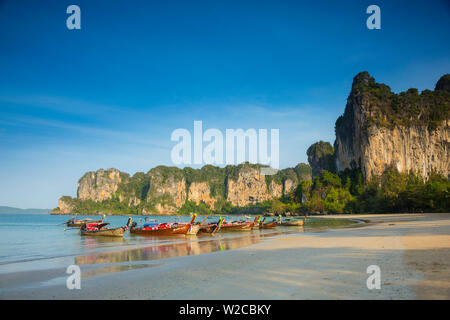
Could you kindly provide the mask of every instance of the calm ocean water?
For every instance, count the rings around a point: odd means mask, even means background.
[[[123,239],[111,238],[106,237],[102,238],[84,237],[80,236],[77,230],[67,228],[64,224],[72,216],[64,216],[29,214],[2,214],[0,217],[0,265],[16,262],[28,261],[84,254],[113,248],[134,245],[150,245],[162,242],[180,241],[180,239],[162,239],[131,236],[127,231]],[[125,225],[127,221],[128,216],[107,216],[105,221],[110,223],[110,227],[119,227]],[[170,216],[166,217],[157,216],[159,217],[148,217],[148,219],[155,219],[161,222],[187,222],[191,220],[189,216],[176,217]],[[77,216],[77,219],[86,218],[99,219],[99,216]],[[142,217],[131,216],[135,222],[141,223]],[[214,222],[218,218],[211,218],[210,220]]]
[[[30,270],[42,268],[47,268],[64,257],[66,261],[76,259],[85,261],[80,257],[88,257],[92,260],[99,256],[104,261],[105,252],[110,252],[111,263],[125,258],[118,257],[117,252],[127,251],[127,260],[150,260],[175,256],[201,253],[227,249],[248,245],[260,241],[262,237],[281,234],[279,230],[258,230],[246,233],[220,233],[215,236],[147,237],[132,235],[126,231],[124,238],[92,237],[80,236],[77,229],[67,228],[64,224],[71,216],[40,215],[3,214],[0,217],[0,274],[20,270]],[[191,218],[187,216],[176,217],[172,216],[149,216],[148,219],[155,219],[159,222],[188,222]],[[107,216],[105,221],[110,223],[111,227],[125,226],[128,216]],[[143,224],[143,217],[131,216],[138,224]],[[77,218],[85,218],[98,219],[100,216],[77,216]],[[207,222],[216,222],[218,217],[210,217]],[[138,250],[140,254],[129,255],[134,250]],[[231,216],[228,220],[235,220]],[[204,217],[198,217],[199,221]]]
[[[4,214],[0,216],[0,300],[13,292],[19,292],[28,288],[41,288],[47,286],[65,286],[67,266],[76,265],[81,268],[83,278],[95,277],[109,273],[125,272],[132,269],[157,267],[165,263],[165,259],[210,253],[240,248],[261,242],[268,238],[306,232],[302,227],[278,227],[274,229],[253,230],[246,232],[222,232],[212,236],[194,236],[146,237],[134,235],[126,232],[123,238],[80,236],[78,229],[68,228],[64,224],[71,216]],[[178,217],[170,216],[149,216],[148,219],[154,219],[160,222],[188,222],[191,218],[187,216]],[[107,216],[106,221],[113,227],[119,227],[126,224],[128,216]],[[144,222],[142,216],[131,216],[140,225]],[[98,219],[100,216],[77,216],[77,218],[85,218]],[[216,222],[219,217],[210,217],[207,222]],[[319,230],[306,228],[307,232],[322,232]],[[228,222],[242,217],[228,217]],[[202,221],[204,217],[198,216],[197,220]]]

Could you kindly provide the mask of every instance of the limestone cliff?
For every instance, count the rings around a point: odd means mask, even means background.
[[[158,213],[163,213],[172,214],[186,202],[186,182],[182,170],[174,167],[170,168],[169,167],[159,166],[149,171],[150,187],[145,201],[150,204]]]
[[[412,170],[426,178],[433,170],[448,177],[450,172],[450,132],[449,111],[450,95],[448,83],[449,75],[443,76],[436,86],[436,91],[424,90],[420,95],[416,88],[397,94],[392,93],[389,87],[383,84],[379,84],[366,72],[362,72],[355,77],[343,116],[339,117],[336,123],[336,140],[334,146],[336,166],[339,171],[349,168],[360,168],[365,178],[380,176],[386,169],[395,168],[401,172]]]
[[[145,173],[139,172],[132,176],[115,169],[101,170],[86,173],[79,181],[78,185],[77,198],[65,196],[58,201],[59,207],[55,212],[63,214],[75,213],[80,210],[96,213],[118,212],[140,214],[172,214],[177,212],[187,201],[191,201],[198,205],[202,203],[217,211],[228,201],[234,206],[242,206],[281,197],[285,193],[292,192],[301,180],[311,179],[311,169],[308,165],[300,164],[293,168],[284,169],[273,175],[261,175],[262,166],[245,163],[240,165],[221,168],[208,165],[199,169],[158,166]]]
[[[307,150],[308,161],[312,169],[312,175],[316,176],[320,175],[322,170],[326,170],[334,173],[335,169],[334,150],[332,145],[328,142],[320,141],[310,146]]]
[[[88,172],[79,180],[78,185],[77,197],[82,200],[86,200],[101,201],[112,198],[114,194],[117,190],[118,186],[122,180],[121,177],[120,171],[116,169],[109,169],[105,170],[101,169],[96,172]]]
[[[210,188],[207,182],[203,181],[204,182],[194,182],[189,186],[188,190],[188,199],[195,202],[197,205],[201,203],[204,203],[208,205],[212,208],[214,208],[214,206],[217,200],[216,198],[212,197]]]
[[[228,176],[227,183],[227,201],[228,201],[237,206],[244,206],[248,204],[253,204],[281,196],[282,186],[273,180],[270,183],[267,187],[265,176],[261,174],[258,168],[250,166],[243,166],[238,172],[236,177]]]

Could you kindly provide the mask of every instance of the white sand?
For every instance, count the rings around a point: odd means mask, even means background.
[[[81,290],[67,290],[65,284],[65,274],[52,285],[33,287],[13,287],[0,293],[0,298],[7,299],[450,299],[450,214],[439,214],[409,215],[388,215],[354,216],[374,222],[359,228],[348,228],[280,237],[239,249],[152,261],[159,266],[105,274],[82,279]],[[369,265],[378,265],[381,269],[381,290],[369,290],[366,285],[367,274],[366,270]]]

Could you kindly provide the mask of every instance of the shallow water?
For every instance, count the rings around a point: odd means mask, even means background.
[[[133,235],[126,232],[123,238],[80,236],[77,228],[67,228],[64,224],[71,216],[5,214],[0,216],[0,266],[14,263],[35,261],[46,259],[92,254],[114,249],[127,248],[131,246],[153,246],[163,244],[169,244],[193,242],[194,238],[198,240],[213,238],[209,236],[183,236],[161,237],[145,237]],[[189,216],[176,217],[172,216],[154,216],[147,219],[154,219],[160,222],[187,222],[191,220]],[[109,222],[111,227],[119,227],[125,225],[128,217],[124,216],[107,216],[105,222]],[[220,233],[219,238],[233,238],[243,234],[242,233]],[[132,217],[134,222],[143,223],[143,217]],[[96,216],[77,216],[77,218],[90,218],[94,220],[100,218]],[[211,217],[207,222],[217,221],[218,217]]]
[[[176,257],[202,254],[235,249],[251,245],[271,237],[304,232],[316,232],[322,229],[311,229],[300,227],[278,227],[274,229],[255,230],[243,232],[233,232],[219,233],[213,236],[188,236],[158,237],[146,237],[134,235],[126,232],[123,238],[99,237],[80,236],[77,229],[69,229],[64,224],[71,216],[31,215],[0,215],[0,288],[4,290],[11,286],[26,286],[36,282],[42,285],[51,285],[55,279],[65,277],[65,269],[70,265],[75,264],[81,266],[83,278],[140,268],[153,267],[161,264],[159,260]],[[159,222],[189,222],[191,217],[155,216],[148,219],[155,219]],[[110,216],[105,219],[114,227],[125,225],[128,217],[124,216]],[[143,222],[142,217],[132,217],[139,224]],[[216,221],[218,217],[211,217],[208,222]],[[98,216],[91,216],[90,219],[98,219]],[[76,216],[82,218],[88,216]],[[197,220],[203,220],[200,216]]]

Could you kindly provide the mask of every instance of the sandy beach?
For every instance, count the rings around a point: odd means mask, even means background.
[[[278,236],[249,244],[237,249],[197,254],[190,254],[149,261],[139,265],[128,264],[123,261],[119,264],[101,264],[88,271],[82,268],[83,275],[80,290],[67,290],[65,283],[67,277],[64,268],[50,268],[37,273],[2,275],[0,299],[450,299],[450,214],[404,214],[400,215],[353,215],[348,217],[371,221],[362,226]],[[378,265],[381,271],[381,289],[369,290],[365,284],[369,275],[366,271],[369,265]],[[39,283],[39,277],[46,277],[45,284]],[[341,216],[331,216],[337,219]]]

